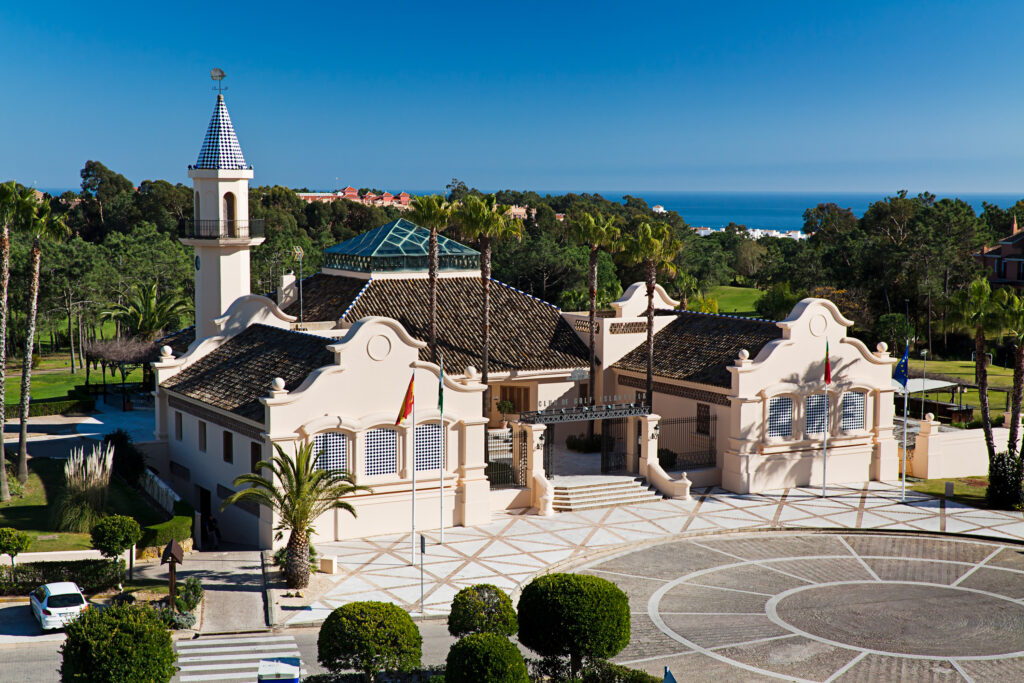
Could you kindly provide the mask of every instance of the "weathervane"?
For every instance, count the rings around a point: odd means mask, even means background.
[[[214,68],[210,70],[211,79],[217,82],[217,86],[213,89],[217,90],[219,95],[221,94],[223,90],[229,89],[221,83],[226,76],[225,72],[219,68]]]

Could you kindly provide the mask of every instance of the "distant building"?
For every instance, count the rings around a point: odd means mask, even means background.
[[[799,230],[790,230],[786,231],[770,229],[751,228],[746,230],[749,237],[756,240],[762,237],[770,237],[785,238],[799,240],[803,240],[807,238],[807,234]],[[701,236],[708,236],[717,232],[722,232],[725,228],[706,227],[708,226],[690,226],[692,230]]]
[[[651,208],[654,213],[661,214],[667,213],[666,209],[661,205],[655,205]]]
[[[380,195],[368,191],[361,196],[356,188],[350,186],[334,192],[297,192],[298,197],[308,203],[319,202],[332,202],[341,199],[358,202],[365,205],[380,206],[393,206],[401,210],[406,210],[410,207],[412,196],[405,191],[395,195],[389,192],[385,192]]]
[[[505,215],[511,218],[521,220],[525,220],[528,215],[532,218],[536,216],[537,209],[526,206],[516,205],[512,205],[507,207]]]
[[[1011,234],[1000,240],[998,245],[994,247],[984,247],[982,253],[974,255],[984,266],[987,277],[991,285],[1008,285],[1016,287],[1024,287],[1024,230],[1019,229],[1016,215],[1014,215]]]

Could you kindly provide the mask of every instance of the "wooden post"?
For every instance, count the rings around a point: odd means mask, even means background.
[[[176,565],[183,561],[183,551],[180,545],[177,541],[173,539],[165,548],[162,554],[161,564],[169,564],[169,605],[172,610],[176,610]]]

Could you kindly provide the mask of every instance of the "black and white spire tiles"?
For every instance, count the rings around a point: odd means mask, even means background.
[[[247,166],[238,141],[227,109],[222,95],[218,94],[215,108],[209,124],[195,168],[203,169],[244,170]]]

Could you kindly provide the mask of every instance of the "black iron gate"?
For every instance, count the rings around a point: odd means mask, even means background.
[[[658,445],[658,455],[659,461],[665,469],[680,469],[710,467],[716,466],[716,415],[699,415],[694,417],[662,419],[659,424]]]
[[[601,448],[601,472],[606,473],[624,470],[626,466],[626,420],[622,418],[603,420],[601,426],[602,431]]]
[[[554,430],[554,426],[548,424],[543,435],[544,440],[543,445],[543,462],[546,478],[551,479],[554,475],[554,449],[555,445]]]
[[[522,431],[517,429],[487,430],[487,447],[485,475],[489,481],[491,489],[515,488],[528,486],[528,480],[526,440]]]

